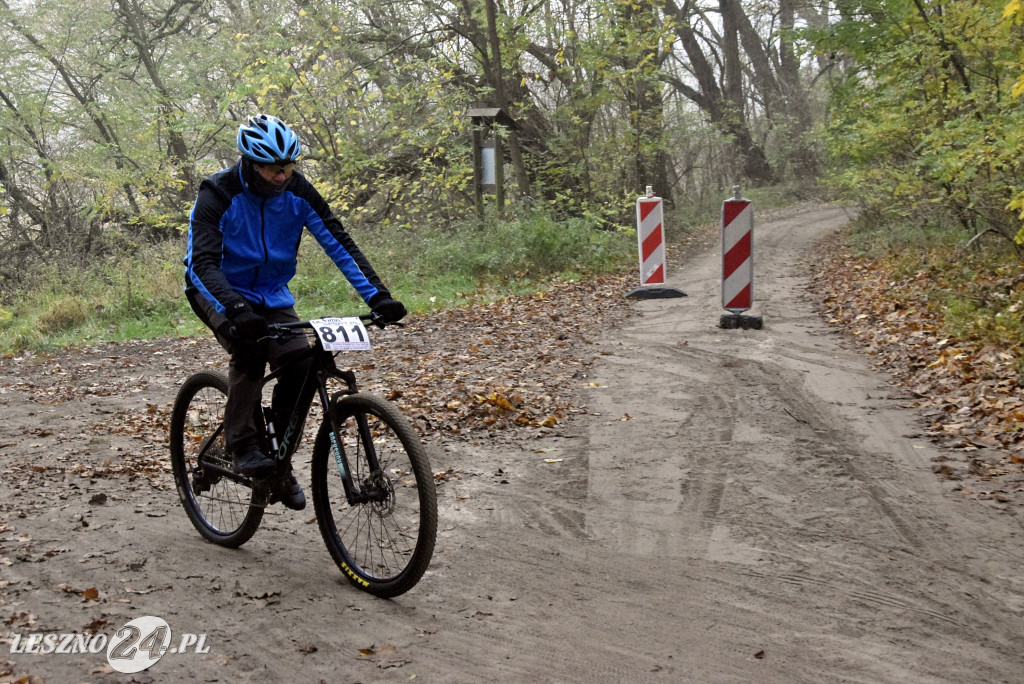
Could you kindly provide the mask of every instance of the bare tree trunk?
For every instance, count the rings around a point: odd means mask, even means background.
[[[666,0],[665,7],[674,17],[676,34],[686,54],[689,66],[697,84],[696,89],[677,79],[668,79],[670,83],[683,95],[692,101],[706,113],[712,124],[728,137],[738,162],[735,166],[741,175],[755,182],[765,183],[774,181],[774,173],[762,148],[755,141],[745,116],[742,71],[739,49],[739,34],[742,10],[737,3],[726,0],[721,3],[724,33],[722,41],[723,69],[722,86],[718,83],[712,63],[704,51],[702,40],[691,25],[691,8],[688,3],[682,8],[673,0]]]
[[[725,129],[733,138],[735,148],[739,156],[743,175],[756,183],[769,183],[774,181],[774,174],[762,148],[755,143],[746,119],[745,108],[746,104],[740,48],[740,29],[744,16],[742,9],[736,0],[721,0],[720,5],[723,23],[723,51],[724,63],[723,67],[724,97],[725,109],[723,122]]]
[[[497,106],[508,112],[510,102],[502,62],[500,39],[497,30],[495,0],[486,0],[487,33],[490,55],[494,77],[494,85],[497,98]],[[515,130],[510,130],[507,134],[509,149],[519,191],[522,196],[529,196],[530,190],[530,184],[523,160],[519,137]],[[499,164],[503,160],[497,160]]]
[[[632,158],[631,178],[626,178],[626,185],[639,192],[647,185],[651,186],[656,194],[671,204],[673,195],[669,174],[669,157],[660,142],[664,129],[664,99],[661,89],[663,84],[652,74],[644,74],[644,64],[650,62],[653,66],[661,63],[663,55],[657,54],[658,46],[654,43],[650,48],[656,54],[642,55],[633,55],[621,61],[625,72],[629,74],[627,99],[629,111],[629,120],[634,136],[634,147]],[[630,5],[618,5],[619,39],[632,42],[639,36],[653,36],[657,30],[656,10],[649,1]]]
[[[793,122],[791,133],[794,145],[792,156],[799,178],[814,178],[818,171],[818,161],[816,152],[806,137],[813,127],[813,115],[807,94],[800,79],[799,62],[792,39],[795,28],[796,1],[792,0],[780,0],[780,34],[779,38],[780,54],[779,72],[785,104],[785,112]]]
[[[187,201],[194,196],[198,188],[188,145],[175,126],[176,116],[173,97],[162,79],[155,55],[157,51],[157,41],[181,30],[198,4],[179,0],[167,12],[162,24],[173,26],[170,30],[159,32],[156,37],[150,35],[145,26],[146,18],[137,0],[115,0],[127,27],[128,38],[136,48],[137,54],[159,97],[159,108],[167,135],[170,155],[181,182],[177,190],[179,201]],[[187,10],[185,17],[179,18],[174,15],[183,7]]]

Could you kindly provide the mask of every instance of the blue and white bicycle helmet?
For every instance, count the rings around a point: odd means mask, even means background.
[[[288,125],[276,117],[264,114],[248,117],[247,122],[239,127],[237,141],[239,151],[254,162],[268,164],[282,164],[295,161],[301,153],[301,146],[297,136]]]

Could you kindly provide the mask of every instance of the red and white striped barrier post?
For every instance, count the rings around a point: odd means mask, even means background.
[[[636,206],[638,242],[640,266],[640,286],[665,285],[665,252],[663,219],[664,215],[662,198],[653,196],[653,191],[649,188],[648,196],[637,199]]]
[[[664,287],[666,281],[665,268],[665,247],[663,202],[661,197],[655,197],[651,186],[647,186],[646,196],[638,198],[636,204],[637,228],[640,275],[640,287],[630,292],[626,296],[641,299],[678,297],[686,295],[676,288]]]
[[[724,201],[722,209],[722,307],[731,313],[721,317],[719,325],[723,328],[761,329],[763,322],[761,316],[749,316],[741,313],[751,308],[753,299],[753,209],[751,201],[741,197],[739,186],[734,186],[734,198]]]

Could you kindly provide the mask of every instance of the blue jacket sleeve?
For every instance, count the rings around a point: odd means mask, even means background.
[[[215,179],[206,179],[201,185],[189,219],[188,249],[185,259],[187,288],[195,288],[219,313],[246,301],[229,283],[221,268],[223,252],[223,237],[220,222],[231,201],[229,194],[219,187]]]
[[[391,296],[363,253],[316,189],[303,178],[297,178],[296,186],[292,191],[304,198],[309,203],[310,213],[306,221],[306,226],[364,301],[371,306],[378,301]]]

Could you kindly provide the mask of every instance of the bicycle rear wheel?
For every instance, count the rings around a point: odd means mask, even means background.
[[[200,372],[188,378],[179,391],[173,406],[169,435],[173,473],[180,500],[190,520],[203,537],[219,545],[234,548],[242,545],[254,535],[262,519],[265,502],[247,480],[231,473],[232,465],[224,445],[223,416],[228,384],[224,374],[212,372]]]
[[[428,458],[418,435],[398,409],[378,395],[356,394],[344,397],[331,405],[333,421],[337,428],[336,445],[344,451],[359,501],[349,504],[341,475],[341,459],[332,446],[331,421],[325,419],[319,430],[313,452],[312,485],[315,510],[322,536],[335,562],[349,580],[360,589],[381,597],[393,597],[408,591],[419,581],[429,565],[435,543],[437,522],[436,491]],[[378,469],[371,466],[371,458],[380,464]]]

